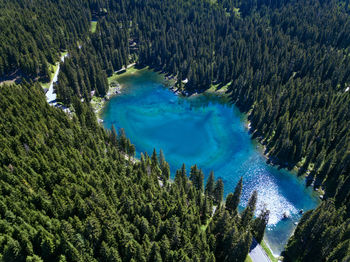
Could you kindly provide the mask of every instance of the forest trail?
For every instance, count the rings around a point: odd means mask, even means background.
[[[60,70],[60,62],[63,62],[68,55],[68,53],[61,55],[61,58],[59,63],[58,61],[58,65],[56,71],[52,80],[50,83],[49,89],[47,93],[46,94],[46,98],[47,102],[51,105],[55,105],[56,103],[56,93],[54,93],[53,84],[57,82],[58,78],[58,75]]]

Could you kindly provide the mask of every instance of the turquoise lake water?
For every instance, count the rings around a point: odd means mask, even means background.
[[[102,113],[105,128],[110,128],[113,123],[116,128],[124,128],[126,134],[136,146],[138,157],[142,151],[152,154],[153,148],[162,149],[171,168],[172,178],[177,168],[178,170],[184,162],[188,171],[192,165],[196,164],[204,171],[206,179],[212,169],[215,173],[215,177],[224,179],[225,195],[233,191],[240,177],[243,177],[243,188],[241,204],[243,208],[246,204],[253,190],[258,190],[258,210],[265,204],[271,213],[268,227],[265,234],[265,239],[275,254],[279,254],[294,229],[294,223],[300,219],[299,210],[303,209],[305,211],[313,208],[318,204],[318,200],[312,189],[306,188],[303,180],[284,170],[280,170],[267,164],[258,144],[251,139],[244,123],[244,117],[235,106],[231,105],[223,98],[213,95],[201,95],[189,98],[178,97],[164,85],[162,76],[154,72],[144,69],[133,75],[125,76],[119,79],[119,83],[123,85],[122,93],[112,98],[106,105]],[[283,212],[290,211],[291,218],[287,220],[282,220]]]

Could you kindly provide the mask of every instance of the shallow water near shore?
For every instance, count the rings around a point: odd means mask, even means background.
[[[300,219],[299,209],[305,211],[316,207],[319,201],[312,189],[305,187],[304,180],[285,170],[280,170],[267,164],[258,144],[251,139],[244,122],[244,117],[235,106],[231,105],[224,98],[213,95],[200,95],[188,98],[178,97],[165,86],[162,76],[147,69],[143,69],[134,74],[119,78],[119,82],[123,87],[121,94],[112,98],[106,105],[101,114],[105,127],[110,128],[112,124],[117,128],[124,128],[125,132],[137,149],[137,157],[143,152],[152,153],[153,148],[162,149],[171,168],[171,175],[185,163],[188,173],[192,165],[196,164],[205,172],[205,180],[213,169],[216,178],[222,178],[225,186],[225,196],[233,190],[241,176],[243,177],[243,189],[241,203],[241,209],[245,206],[253,190],[258,190],[258,211],[265,204],[271,212],[268,227],[265,234],[265,239],[275,254],[279,255],[295,227],[294,223]],[[290,219],[286,220],[281,219],[287,210],[291,215]]]

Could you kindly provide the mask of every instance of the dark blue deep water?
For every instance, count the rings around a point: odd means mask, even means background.
[[[293,174],[284,170],[279,170],[267,164],[258,144],[250,138],[244,123],[244,116],[237,109],[222,98],[212,95],[201,95],[189,98],[178,97],[163,85],[163,77],[154,72],[144,69],[132,75],[121,77],[118,82],[123,86],[121,94],[112,98],[107,104],[102,113],[105,127],[109,129],[113,123],[116,128],[124,128],[127,135],[135,145],[137,150],[137,157],[142,152],[152,153],[154,147],[163,150],[166,158],[170,165],[172,174],[185,163],[189,172],[190,166],[196,164],[204,171],[206,178],[212,169],[216,178],[222,178],[225,186],[225,195],[232,191],[242,175],[244,184],[241,205],[244,206],[253,190],[258,190],[258,211],[264,203],[271,212],[269,224],[264,237],[276,255],[279,254],[294,229],[294,223],[300,219],[298,212],[301,208],[305,211],[313,208],[318,204],[318,200],[311,189],[305,188],[303,180],[298,178]],[[291,219],[282,221],[283,212],[290,211]]]

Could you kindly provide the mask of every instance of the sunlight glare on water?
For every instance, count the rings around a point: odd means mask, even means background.
[[[258,211],[265,204],[270,211],[269,226],[265,238],[274,252],[279,255],[294,228],[294,223],[300,219],[299,209],[303,209],[305,211],[315,207],[318,201],[311,189],[305,188],[303,180],[284,170],[279,170],[267,164],[256,143],[251,140],[247,130],[244,125],[243,116],[237,109],[222,98],[211,95],[204,95],[188,98],[178,97],[163,85],[161,75],[145,69],[132,76],[125,76],[118,80],[124,87],[121,94],[111,99],[104,109],[102,116],[106,128],[110,128],[113,123],[116,128],[124,128],[127,135],[136,146],[138,157],[142,151],[151,154],[154,148],[163,150],[166,158],[170,165],[172,176],[185,162],[188,172],[192,165],[196,164],[204,171],[206,179],[212,169],[215,173],[215,177],[224,179],[225,195],[232,191],[242,175],[244,183],[241,202],[241,209],[245,206],[253,190],[258,190]],[[283,220],[283,213],[288,211],[291,215],[290,219]]]

